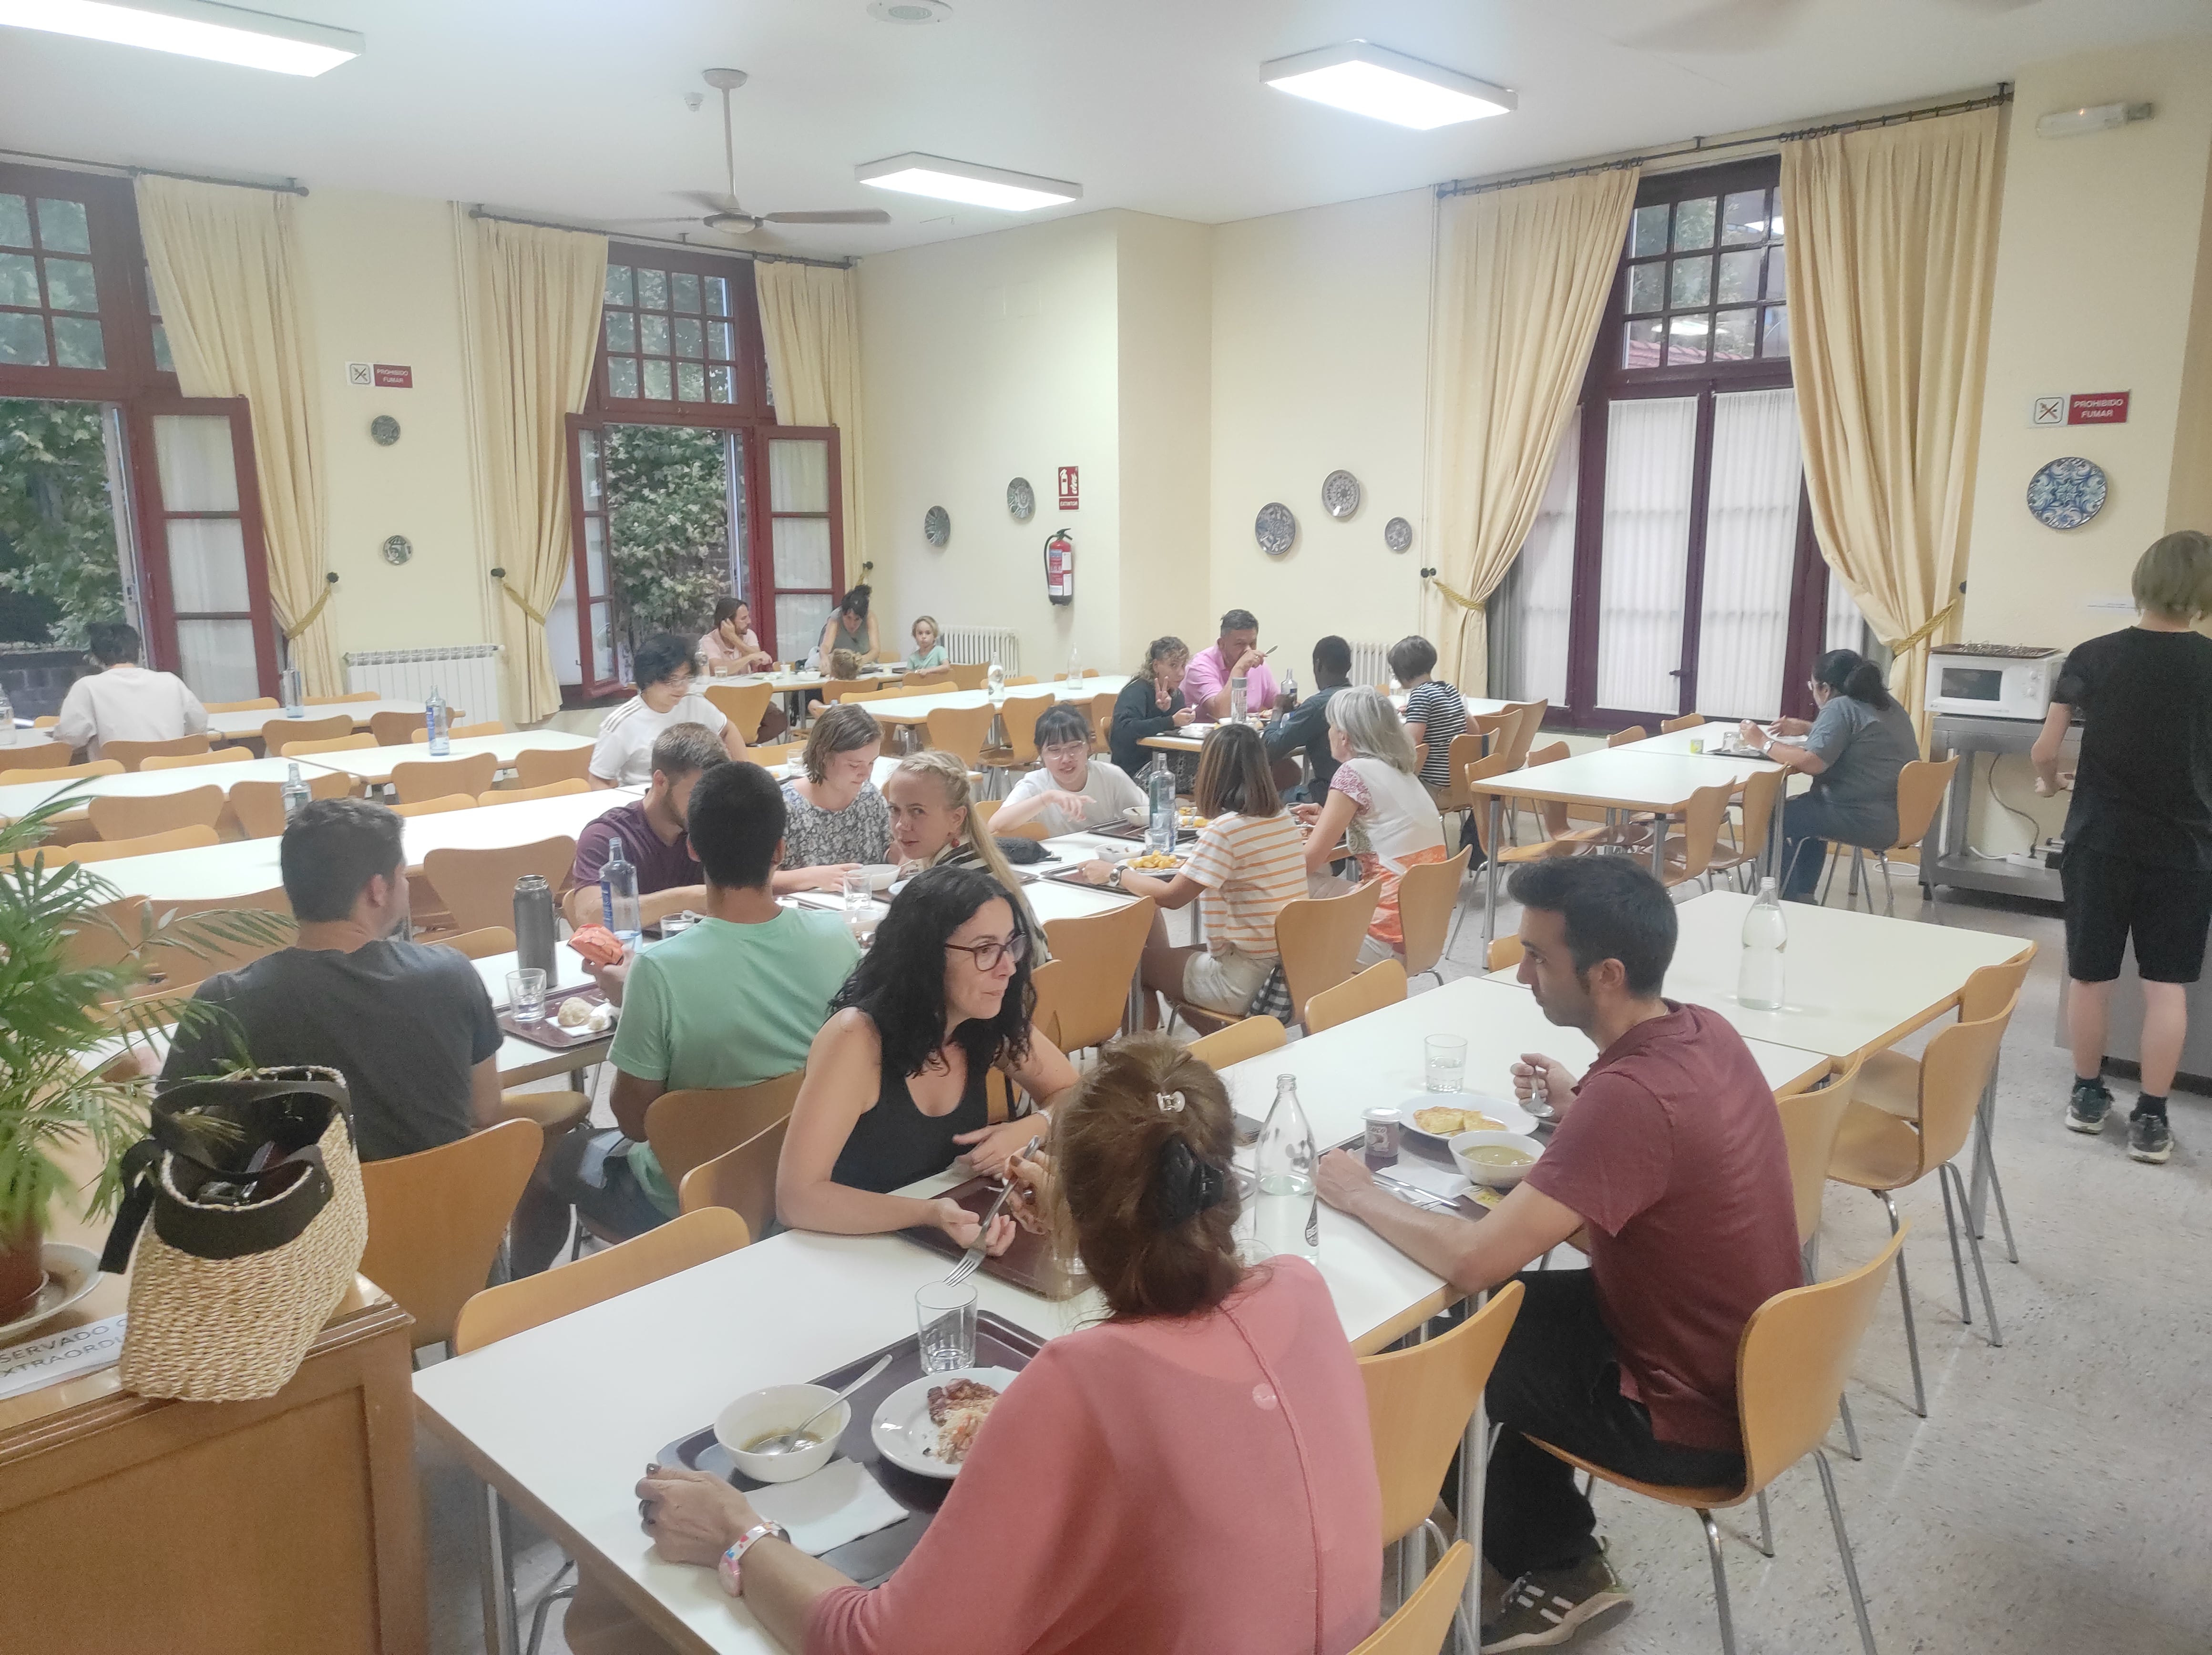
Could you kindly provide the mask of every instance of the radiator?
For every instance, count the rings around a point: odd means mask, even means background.
[[[1021,671],[1018,639],[1012,628],[984,627],[954,624],[944,627],[940,634],[953,664],[987,664],[995,657],[1009,676],[1018,676]]]
[[[1389,644],[1374,642],[1350,642],[1351,659],[1350,683],[1360,686],[1388,686],[1391,675],[1387,658]]]
[[[491,643],[428,649],[348,652],[344,657],[349,691],[374,690],[381,698],[424,702],[434,687],[442,693],[450,709],[475,723],[501,718],[500,660],[504,647]]]

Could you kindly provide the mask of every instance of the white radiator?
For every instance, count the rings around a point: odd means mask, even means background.
[[[1391,676],[1386,654],[1390,646],[1387,643],[1355,641],[1349,644],[1352,658],[1350,683],[1360,686],[1387,686]]]
[[[348,652],[344,657],[349,691],[374,690],[382,698],[424,702],[434,687],[442,693],[458,723],[464,713],[470,722],[500,718],[500,660],[504,646],[490,643],[428,649]]]
[[[1021,672],[1018,638],[1011,628],[983,627],[955,624],[943,627],[942,637],[947,649],[949,660],[955,664],[987,664],[995,657],[1010,677]]]

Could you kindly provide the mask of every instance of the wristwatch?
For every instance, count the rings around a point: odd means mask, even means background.
[[[1109,888],[1117,890],[1122,889],[1125,870],[1124,865],[1117,863],[1112,866],[1108,877],[1107,883]]]
[[[761,1521],[748,1529],[722,1555],[718,1566],[718,1573],[726,1591],[733,1597],[741,1595],[741,1560],[745,1552],[760,1539],[772,1535],[788,1543],[790,1538],[787,1529],[780,1524],[770,1521]]]

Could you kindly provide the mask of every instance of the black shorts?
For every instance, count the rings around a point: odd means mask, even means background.
[[[2160,867],[2069,846],[2061,864],[2069,976],[2078,982],[2112,982],[2120,973],[2126,943],[2132,935],[2138,974],[2144,981],[2181,984],[2195,983],[2202,972],[2212,915],[2212,872]]]

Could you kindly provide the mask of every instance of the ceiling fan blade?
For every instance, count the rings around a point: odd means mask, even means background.
[[[685,225],[697,225],[701,220],[692,215],[598,221],[602,224],[611,227],[641,227],[676,224]]]
[[[670,192],[678,197],[694,203],[705,212],[736,212],[741,210],[734,197],[718,192],[698,191],[678,191]]]
[[[773,224],[811,225],[879,225],[891,222],[890,214],[882,209],[844,209],[808,212],[776,212],[760,215],[763,221]]]
[[[1794,33],[1802,18],[1802,0],[1713,0],[1713,3],[1694,7],[1663,22],[1621,37],[1623,45],[1664,52],[1727,54],[1762,50],[1778,45]]]

